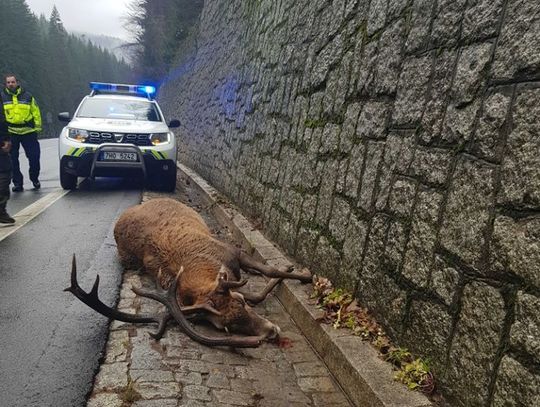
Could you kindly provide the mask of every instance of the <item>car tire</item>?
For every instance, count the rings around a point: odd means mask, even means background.
[[[176,184],[177,170],[176,166],[171,166],[167,171],[159,173],[152,174],[148,179],[146,184],[147,188],[159,191],[168,192],[174,192],[176,188]]]
[[[63,189],[66,190],[72,190],[76,189],[77,185],[77,179],[78,177],[67,172],[61,166],[60,169],[60,183]]]
[[[167,192],[174,192],[176,188],[177,174],[177,167],[174,165],[171,170],[170,170],[165,174],[164,175],[163,179],[162,184],[160,187],[161,190]]]

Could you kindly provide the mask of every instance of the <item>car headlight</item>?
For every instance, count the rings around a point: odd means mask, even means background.
[[[158,145],[166,143],[168,143],[170,139],[169,138],[169,133],[155,133],[150,135],[150,141],[152,145]]]
[[[88,131],[80,129],[69,128],[67,134],[68,138],[81,143],[85,142],[88,137]]]

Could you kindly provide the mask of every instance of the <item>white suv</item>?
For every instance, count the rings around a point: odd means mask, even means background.
[[[72,118],[68,112],[59,113],[58,117],[59,121],[70,122],[63,129],[59,138],[60,178],[61,186],[65,189],[76,189],[78,177],[110,176],[115,177],[132,176],[142,177],[149,187],[167,191],[174,191],[176,184],[176,161],[177,153],[174,133],[169,129],[180,126],[179,120],[172,120],[167,124],[164,119],[160,107],[152,97],[155,93],[155,88],[151,86],[113,84],[90,82],[91,92],[81,102]]]

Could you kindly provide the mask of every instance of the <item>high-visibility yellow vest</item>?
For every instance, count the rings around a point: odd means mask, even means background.
[[[33,96],[29,92],[24,90],[20,86],[14,91],[4,88],[1,94],[3,106],[9,133],[20,135],[42,131],[42,125],[41,114]]]

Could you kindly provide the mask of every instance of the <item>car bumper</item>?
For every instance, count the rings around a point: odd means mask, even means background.
[[[170,171],[170,167],[176,165],[175,160],[168,159],[165,153],[154,150],[145,150],[133,145],[102,144],[97,147],[82,147],[68,151],[66,155],[62,156],[60,163],[61,167],[68,173],[77,176],[84,177],[107,176],[115,177],[132,176],[142,176],[145,180],[150,176]],[[137,161],[104,160],[104,152],[129,153],[135,154]]]

